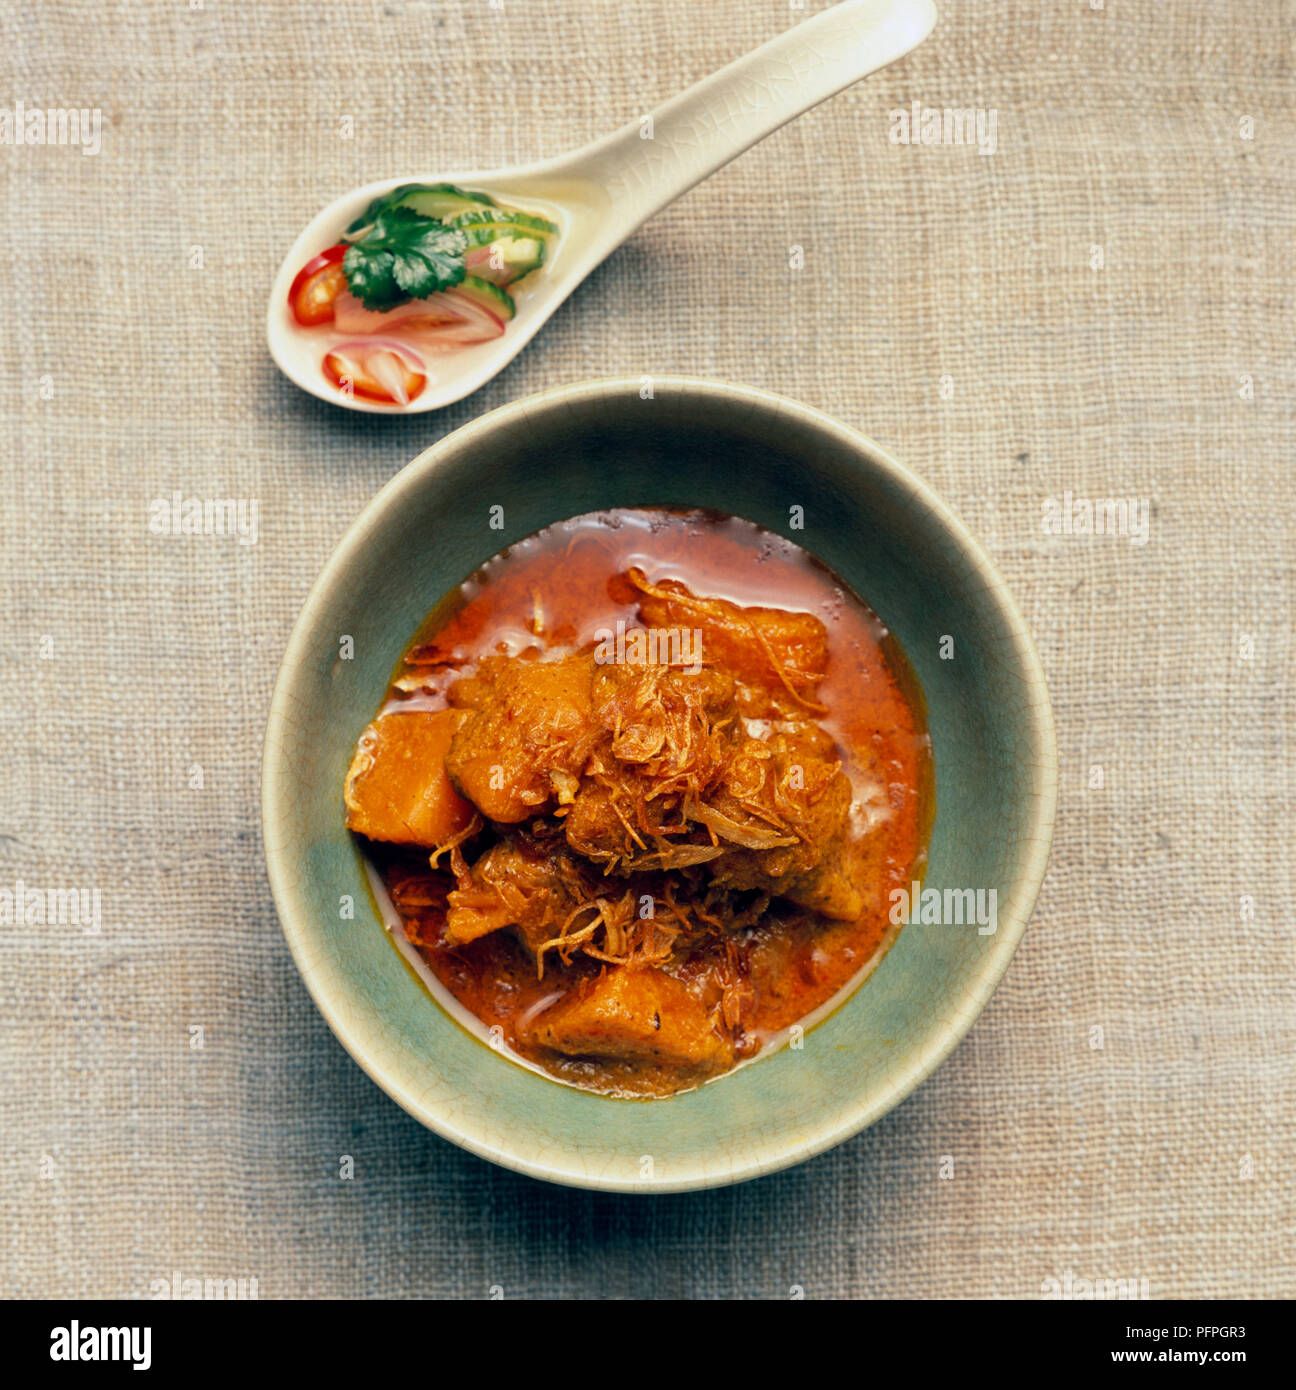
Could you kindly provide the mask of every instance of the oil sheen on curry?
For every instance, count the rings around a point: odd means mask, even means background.
[[[404,656],[376,720],[363,732],[345,782],[346,813],[404,933],[403,952],[459,1019],[524,1064],[572,1085],[613,1096],[662,1097],[693,1088],[775,1048],[825,1014],[863,980],[891,940],[890,892],[921,876],[931,812],[931,758],[919,690],[898,647],[866,604],[798,545],[745,521],[712,513],[634,509],[592,514],[556,524],[500,553],[436,608]]]

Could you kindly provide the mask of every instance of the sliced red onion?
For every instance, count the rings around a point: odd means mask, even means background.
[[[339,294],[334,305],[336,329],[345,333],[378,333],[396,329],[406,320],[422,319],[429,321],[422,326],[428,328],[444,323],[458,323],[465,317],[459,304],[446,302],[444,296],[437,295],[427,299],[409,301],[391,310],[380,312],[366,309],[358,298],[348,290]]]

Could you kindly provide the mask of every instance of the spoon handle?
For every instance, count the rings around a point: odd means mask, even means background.
[[[571,161],[603,187],[611,210],[600,232],[605,254],[663,207],[789,121],[914,49],[930,32],[937,18],[933,0],[848,0],[802,22],[671,99],[651,113],[572,155]]]

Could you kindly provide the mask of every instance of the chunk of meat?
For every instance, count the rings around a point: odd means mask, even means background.
[[[725,673],[708,669],[690,673],[663,667],[599,666],[593,681],[593,721],[598,733],[583,777],[566,818],[566,835],[571,849],[610,868],[621,870],[703,862],[711,856],[697,852],[682,860],[677,852],[663,859],[674,838],[690,832],[680,807],[716,782],[729,759],[735,722],[734,681]]]
[[[719,847],[701,841],[697,828],[681,812],[682,795],[647,800],[635,795],[633,782],[602,774],[586,780],[574,801],[564,824],[570,849],[602,866],[606,873],[624,875],[679,869],[709,863],[725,852]]]
[[[646,625],[656,628],[686,628],[700,631],[702,660],[706,665],[728,668],[739,680],[788,695],[796,705],[820,714],[824,711],[814,692],[826,674],[828,659],[827,631],[822,622],[811,614],[760,607],[743,607],[724,599],[696,597],[682,582],[669,579],[650,585],[641,570],[632,568],[625,576],[639,593],[639,616]]]
[[[708,1010],[684,984],[656,968],[618,967],[583,982],[536,1018],[530,1032],[531,1042],[562,1053],[661,1063],[703,1073],[727,1069],[733,1062],[732,1043],[713,1026]]]
[[[858,857],[851,852],[849,824],[852,790],[829,736],[811,724],[794,732],[782,732],[766,740],[748,739],[731,762],[721,786],[707,804],[692,811],[726,846],[726,854],[711,866],[713,883],[735,890],[758,889],[843,920],[856,920],[864,908]]]
[[[665,901],[661,875],[636,874],[630,887],[623,881],[610,882],[570,851],[559,837],[540,843],[527,832],[512,832],[485,852],[470,869],[460,860],[456,867],[457,885],[447,896],[445,941],[452,946],[464,945],[497,930],[510,929],[536,961],[541,978],[547,966],[563,969],[578,950],[609,964],[654,962],[669,956],[681,928],[668,909],[663,920],[643,909],[644,902]]]
[[[535,956],[544,942],[554,937],[574,908],[589,895],[585,873],[562,849],[542,849],[524,835],[509,835],[483,854],[447,898],[446,941],[461,946],[499,929],[513,928],[519,939]]]
[[[362,734],[344,784],[348,828],[373,840],[433,848],[444,844],[469,827],[474,808],[457,793],[446,776],[445,759],[453,736],[465,716],[455,709],[435,711],[397,712],[381,715]]]
[[[447,884],[444,875],[398,862],[389,867],[385,880],[392,902],[402,920],[407,938],[413,944],[433,947],[440,943],[446,908]]]
[[[865,873],[865,859],[860,843],[843,830],[831,841],[815,866],[797,877],[782,894],[790,901],[829,918],[844,921],[857,921],[863,914],[868,903],[869,891]]]
[[[551,662],[494,656],[484,659],[475,674],[451,686],[450,703],[467,714],[450,747],[445,767],[454,786],[490,820],[511,825],[547,812],[586,760],[591,726],[591,680],[594,664],[591,654],[580,654]]]

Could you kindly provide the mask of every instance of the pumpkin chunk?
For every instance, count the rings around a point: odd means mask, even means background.
[[[474,808],[455,791],[445,772],[445,758],[454,734],[465,717],[462,711],[448,709],[436,711],[398,712],[381,715],[362,734],[344,785],[348,828],[373,840],[434,848],[445,844],[470,825]]]
[[[536,1019],[531,1034],[534,1043],[567,1054],[661,1063],[706,1072],[725,1070],[732,1064],[732,1045],[715,1031],[708,1010],[682,982],[655,968],[617,967],[581,984]]]

